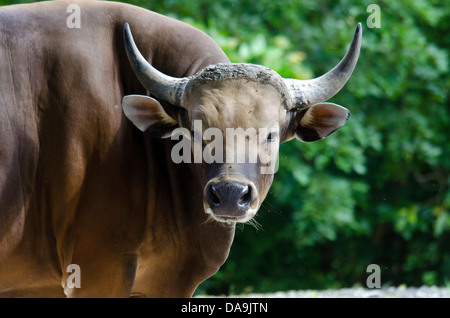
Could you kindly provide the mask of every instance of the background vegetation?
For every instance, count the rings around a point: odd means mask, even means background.
[[[278,290],[339,288],[366,284],[366,267],[373,263],[381,265],[382,285],[429,285],[450,286],[450,121],[449,90],[450,6],[439,0],[368,1],[244,0],[187,1],[183,0],[131,0],[127,2],[180,19],[205,31],[218,42],[233,62],[249,62],[268,66],[283,76],[305,79],[323,74],[338,62],[347,49],[357,22],[363,23],[363,43],[359,62],[349,82],[332,101],[351,109],[352,116],[347,125],[325,140],[312,143],[291,142],[283,144],[280,151],[280,167],[268,197],[257,217],[261,229],[245,226],[238,229],[229,259],[217,274],[200,286],[198,293],[223,294],[250,292],[269,292]],[[370,3],[377,3],[381,10],[381,28],[369,28],[366,22],[371,13],[366,11]],[[1,0],[0,4],[15,2]]]

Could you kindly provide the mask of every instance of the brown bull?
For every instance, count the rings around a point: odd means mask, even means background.
[[[261,170],[273,164],[279,144],[295,137],[304,141],[314,141],[325,137],[343,125],[349,117],[349,111],[338,105],[323,102],[338,92],[349,78],[357,61],[361,40],[361,25],[357,27],[353,41],[344,59],[331,71],[319,78],[303,81],[284,79],[268,68],[247,64],[232,64],[215,42],[202,32],[183,23],[134,6],[110,2],[78,1],[59,1],[0,7],[0,296],[128,297],[132,295],[190,297],[198,285],[216,272],[226,259],[233,239],[235,222],[247,222],[254,216],[266,196],[273,179],[273,171]],[[193,151],[200,149],[201,160],[179,160],[173,155],[186,156],[186,148],[174,151],[181,141]],[[70,27],[67,8],[74,3],[80,8],[80,27]],[[247,147],[226,143],[231,128],[241,128],[231,139],[242,137]],[[71,282],[72,263],[81,271],[77,285]],[[220,133],[222,138],[211,138],[211,132]]]

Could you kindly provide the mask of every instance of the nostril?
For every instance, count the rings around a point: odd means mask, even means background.
[[[248,205],[252,200],[253,194],[252,196],[252,191],[251,187],[247,186],[246,185],[244,189],[243,187],[242,195],[239,199],[238,204],[241,205]]]
[[[206,199],[210,207],[216,212],[213,213],[222,213],[218,210],[229,211],[244,211],[251,205],[255,198],[255,189],[249,184],[234,182],[220,182],[209,185],[206,193]]]
[[[210,188],[209,195],[208,195],[209,197],[208,198],[210,202],[211,203],[216,206],[221,204],[221,200],[217,190],[216,185],[212,185]]]

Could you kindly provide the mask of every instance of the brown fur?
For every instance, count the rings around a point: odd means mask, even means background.
[[[173,76],[189,76],[212,63],[227,63],[228,59],[214,41],[203,33],[183,23],[134,6],[110,2],[71,0],[1,7],[0,14],[0,152],[0,296],[27,296],[50,297],[64,296],[63,287],[69,274],[66,270],[69,264],[78,264],[81,269],[81,288],[66,289],[66,295],[72,297],[127,297],[134,293],[149,296],[191,296],[198,284],[216,272],[226,259],[234,234],[234,228],[208,222],[202,206],[202,189],[186,165],[174,165],[170,158],[171,141],[152,139],[137,131],[123,114],[120,104],[124,95],[146,93],[131,70],[123,48],[122,28],[125,22],[132,24],[136,41],[146,58],[162,71]],[[69,29],[66,25],[68,5],[74,3],[81,7],[81,29]]]

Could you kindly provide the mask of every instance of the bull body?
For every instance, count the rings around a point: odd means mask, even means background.
[[[323,102],[335,95],[349,79],[358,59],[362,33],[358,23],[349,51],[335,68],[320,77],[309,80],[285,79],[271,69],[260,65],[231,63],[215,42],[204,33],[183,23],[131,5],[80,0],[48,2],[0,8],[0,296],[128,297],[134,295],[153,297],[190,297],[200,283],[215,273],[227,258],[234,235],[235,223],[251,221],[266,197],[273,180],[274,166],[280,143],[295,139],[308,142],[325,138],[346,123],[351,113],[342,106]],[[198,149],[206,160],[178,161]],[[183,136],[183,155],[173,153],[180,147],[172,135]],[[69,282],[71,270],[81,269],[76,283]],[[79,21],[69,21],[72,8],[79,9]]]
[[[203,211],[202,188],[186,164],[174,164],[169,156],[173,141],[151,138],[138,131],[123,114],[120,101],[125,94],[148,94],[136,78],[127,60],[123,44],[122,28],[125,22],[133,23],[135,40],[145,58],[164,73],[177,77],[188,76],[211,64],[230,62],[222,50],[204,33],[183,23],[131,5],[108,2],[78,1],[59,1],[4,7],[0,9],[0,296],[52,296],[102,296],[127,297],[131,295],[190,297],[198,284],[215,273],[227,257],[234,233],[234,227],[206,221],[207,216]],[[78,264],[81,270],[81,288],[69,288],[66,281],[69,274],[66,270],[70,264]],[[67,7],[74,2],[80,6],[81,28],[69,28]]]

